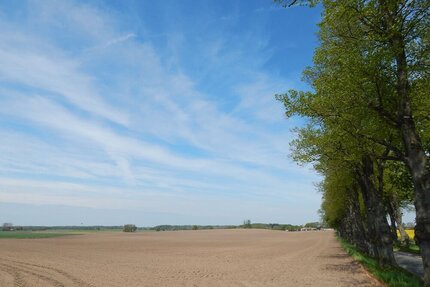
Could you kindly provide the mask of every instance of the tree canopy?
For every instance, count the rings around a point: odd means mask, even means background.
[[[291,144],[294,159],[301,163],[311,163],[324,178],[320,188],[323,194],[322,211],[325,220],[340,231],[343,236],[360,246],[364,251],[378,258],[382,265],[395,263],[392,251],[393,241],[397,239],[396,226],[401,225],[401,207],[414,202],[417,216],[416,236],[421,248],[425,269],[425,283],[430,286],[430,108],[430,1],[345,0],[347,1],[278,1],[282,6],[301,5],[313,6],[320,2],[324,8],[319,33],[320,44],[314,53],[313,64],[304,71],[303,78],[311,87],[310,91],[289,91],[275,97],[284,103],[287,117],[300,116],[308,119],[308,125],[296,129],[297,137]],[[391,228],[387,220],[387,213],[391,219]]]

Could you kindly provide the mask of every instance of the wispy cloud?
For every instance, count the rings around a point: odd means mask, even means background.
[[[261,68],[270,56],[267,37],[259,31],[247,31],[241,40],[233,43],[234,36],[225,25],[222,35],[215,29],[209,31],[202,41],[191,33],[192,27],[185,33],[176,30],[154,31],[152,35],[170,35],[165,39],[149,40],[123,23],[123,16],[94,6],[62,1],[57,5],[45,5],[27,10],[28,24],[12,19],[0,21],[0,28],[7,32],[0,34],[0,101],[0,177],[0,202],[58,204],[96,208],[141,208],[153,212],[174,212],[192,216],[205,212],[215,215],[220,212],[211,202],[226,208],[238,208],[231,216],[240,216],[240,210],[248,212],[264,201],[264,209],[278,209],[279,202],[292,206],[301,200],[314,209],[319,202],[311,182],[318,178],[311,172],[298,167],[288,159],[288,142],[292,136],[283,118],[282,108],[273,98],[274,93],[294,87],[295,79],[282,79]],[[58,31],[71,31],[70,39],[66,39]],[[244,49],[248,43],[258,43],[253,48]],[[196,59],[188,58],[192,53]]]
[[[123,36],[120,36],[110,40],[101,47],[104,48],[108,48],[110,46],[115,45],[122,42],[126,41],[135,37],[136,35],[133,33],[129,33]]]

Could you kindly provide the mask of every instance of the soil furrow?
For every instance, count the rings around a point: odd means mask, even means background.
[[[25,281],[21,275],[18,271],[6,265],[4,265],[0,264],[0,269],[9,274],[13,276],[14,280],[14,286],[17,287],[26,287],[27,285]]]
[[[94,285],[90,284],[89,284],[78,278],[68,273],[63,270],[48,266],[41,265],[32,263],[23,262],[14,260],[6,259],[8,261],[18,264],[26,266],[30,266],[55,272],[56,273],[68,279],[78,286],[83,287],[94,287]],[[40,270],[34,270],[33,268],[33,271],[37,272]]]
[[[17,273],[17,274],[22,273],[29,275],[31,275],[40,279],[55,287],[65,287],[64,283],[52,278],[42,274],[31,271],[26,269],[11,265],[8,265],[4,263],[0,263],[0,265],[1,265]]]
[[[353,261],[340,247],[333,232],[287,232],[263,230],[213,230],[158,232],[138,232],[133,234],[101,232],[68,238],[60,238],[29,240],[3,239],[0,251],[0,287],[92,287],[96,286],[111,287],[132,287],[153,286],[174,287],[180,286],[219,287],[278,287],[307,286],[330,287],[334,286],[357,287],[378,286],[360,269],[355,267]]]

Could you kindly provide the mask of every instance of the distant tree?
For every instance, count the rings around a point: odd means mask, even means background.
[[[137,229],[137,227],[133,224],[125,224],[123,228],[123,232],[135,232]]]
[[[245,221],[244,219],[243,226],[245,228],[252,228],[251,220],[250,219],[246,219]]]
[[[2,231],[9,231],[13,229],[13,224],[11,223],[3,223],[2,227]]]
[[[198,230],[199,228],[197,225],[193,225],[192,228],[192,230]]]
[[[306,223],[305,226],[305,227],[312,228],[318,228],[320,227],[320,223],[318,222],[308,222],[310,223]]]

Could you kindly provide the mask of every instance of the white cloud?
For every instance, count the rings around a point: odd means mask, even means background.
[[[79,62],[75,60],[62,57],[55,49],[46,49],[43,54],[39,51],[29,51],[24,47],[33,47],[34,43],[30,41],[23,43],[23,48],[17,48],[15,42],[11,39],[0,36],[0,61],[2,64],[0,67],[0,80],[9,83],[35,89],[42,90],[46,93],[50,93],[54,97],[62,97],[79,108],[112,121],[123,125],[127,125],[128,119],[126,115],[108,104],[103,100],[92,83],[91,77],[79,71]],[[19,37],[25,39],[25,34]],[[1,24],[0,29],[4,29]],[[19,30],[15,33],[19,34]]]
[[[105,43],[101,48],[107,48],[113,45],[120,44],[118,43],[124,42],[137,36],[133,33],[128,33],[128,34],[114,38]]]
[[[0,91],[0,118],[24,126],[20,131],[10,131],[14,128],[0,125],[0,171],[17,179],[0,179],[0,201],[60,204],[91,207],[145,207],[152,211],[168,211],[173,205],[176,212],[215,212],[210,203],[217,202],[223,206],[232,208],[242,200],[255,208],[259,199],[270,197],[285,202],[297,202],[303,200],[315,205],[313,187],[309,181],[316,179],[315,174],[297,167],[287,159],[288,145],[291,135],[286,124],[282,130],[283,113],[281,105],[274,100],[273,94],[293,84],[262,73],[246,73],[246,79],[236,78],[226,96],[237,97],[238,104],[230,110],[225,110],[217,99],[201,90],[197,81],[182,67],[181,50],[187,43],[181,33],[171,38],[166,48],[170,56],[167,61],[158,47],[148,42],[142,43],[134,32],[124,32],[116,26],[115,15],[109,15],[91,6],[62,2],[56,7],[43,4],[34,11],[32,19],[39,26],[53,25],[49,29],[72,29],[75,37],[84,37],[85,43],[69,49],[45,31],[33,34],[19,23],[0,23],[7,32],[0,35],[0,81],[6,85]],[[236,65],[235,72],[248,70],[249,66],[239,66],[244,57],[239,46],[225,50],[229,42],[215,38],[205,47],[208,64],[217,62],[214,69],[220,69],[224,63],[231,62],[229,67]],[[34,176],[39,177],[43,183],[26,179]],[[268,44],[263,40],[257,50]],[[254,67],[264,60],[255,59]],[[112,183],[119,188],[106,188]],[[201,73],[214,72],[209,68]],[[232,204],[221,202],[231,200]]]

